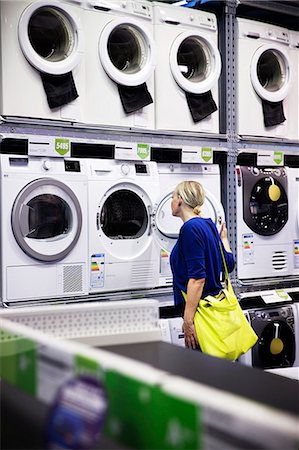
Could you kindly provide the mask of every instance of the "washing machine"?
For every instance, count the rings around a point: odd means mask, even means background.
[[[216,16],[212,13],[181,7],[160,2],[154,2],[154,37],[158,45],[157,52],[157,66],[155,71],[156,113],[156,130],[167,130],[210,133],[219,133],[219,97],[218,82],[221,70],[221,59],[218,47],[218,33]]]
[[[295,84],[293,73],[293,64],[289,45],[290,41],[289,31],[281,27],[242,18],[237,18],[237,36],[236,45],[237,49],[236,66],[236,79],[237,133],[242,136],[291,139],[291,126],[296,109],[295,104],[290,102]]]
[[[215,164],[204,165],[200,164],[160,163],[158,163],[158,169],[161,192],[154,214],[153,223],[155,234],[156,244],[159,251],[159,286],[163,286],[172,285],[172,276],[169,259],[170,253],[178,238],[180,229],[183,223],[180,218],[172,216],[171,207],[172,195],[175,188],[181,181],[188,180],[194,180],[199,182],[203,185],[205,192],[205,201],[202,210],[202,217],[211,218],[220,231],[221,224],[225,219],[224,211],[221,202],[221,194],[220,171],[219,166]]]
[[[152,288],[158,284],[159,252],[155,244],[152,223],[152,217],[159,193],[159,181],[156,161],[142,162],[94,159],[88,160],[89,168],[89,208],[89,258],[90,262],[89,275],[90,293]]]
[[[291,59],[293,66],[293,71],[294,79],[292,91],[292,95],[290,97],[290,106],[292,113],[292,119],[289,125],[290,127],[290,139],[298,141],[299,139],[299,110],[298,106],[299,102],[299,31],[290,30],[290,49]]]
[[[84,162],[75,159],[51,158],[0,154],[1,172],[0,206],[1,210],[1,259],[2,303],[14,306],[26,302],[54,298],[83,296],[88,294],[87,283],[88,242],[87,233],[87,174]]]
[[[81,0],[37,0],[17,1],[5,0],[0,2],[1,25],[0,29],[1,37],[0,41],[1,73],[0,112],[1,116],[8,120],[12,118],[40,119],[77,122],[82,120],[82,102],[85,90],[84,63],[84,38],[81,20],[83,10]]]
[[[268,168],[245,166],[237,166],[236,170],[237,246],[237,269],[239,281],[250,283],[256,279],[284,277],[291,275],[293,266],[292,243],[290,238],[292,230],[290,216],[288,178],[286,168],[282,167]]]
[[[84,15],[84,28],[86,40],[86,87],[87,85],[84,113],[84,122],[97,125],[143,129],[154,129],[154,101],[155,97],[153,72],[156,64],[156,53],[153,35],[152,4],[144,0],[131,1],[87,0]]]
[[[247,353],[239,358],[239,362],[243,364],[264,369],[270,369],[288,367],[299,366],[298,337],[298,318],[295,305],[291,304],[287,304],[282,306],[273,305],[268,307],[256,309],[251,309],[245,312],[251,325],[258,336],[258,341]]]
[[[286,167],[287,174],[290,194],[289,196],[291,205],[289,209],[289,216],[291,231],[290,240],[292,244],[292,259],[291,263],[292,271],[292,275],[299,276],[299,168]]]

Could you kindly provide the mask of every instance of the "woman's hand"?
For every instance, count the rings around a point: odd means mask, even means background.
[[[228,236],[228,232],[226,227],[226,223],[224,222],[222,222],[220,232],[220,237],[224,247],[227,252],[231,252],[230,243],[229,245]]]
[[[198,348],[198,342],[195,330],[194,325],[193,323],[189,323],[184,321],[182,326],[182,330],[184,333],[185,346],[191,349],[195,349]]]

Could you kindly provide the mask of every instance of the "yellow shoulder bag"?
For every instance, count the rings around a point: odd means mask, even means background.
[[[231,360],[235,360],[241,355],[245,353],[256,343],[258,338],[245,316],[241,308],[234,292],[229,278],[228,271],[222,247],[220,243],[221,252],[225,274],[225,288],[220,291],[215,297],[210,295],[200,300],[194,318],[194,325],[200,347],[203,352],[215,356]],[[186,292],[182,292],[185,302],[187,299]]]

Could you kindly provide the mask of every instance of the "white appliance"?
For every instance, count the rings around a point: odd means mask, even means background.
[[[299,100],[299,31],[290,30],[290,55],[292,64],[294,80],[293,79],[292,96],[291,94],[290,99],[291,120],[289,124],[290,130],[290,139],[299,141],[299,106],[298,108]]]
[[[282,167],[270,168],[263,168],[243,166],[236,166],[236,196],[237,240],[237,265],[238,279],[251,284],[253,279],[258,279],[284,277],[292,274],[293,263],[292,258],[292,243],[290,238],[292,228],[290,215],[288,178],[286,169]]]
[[[0,2],[1,30],[0,48],[1,68],[0,115],[6,119],[14,118],[43,119],[58,121],[81,121],[81,113],[85,88],[84,79],[84,39],[81,18],[83,10],[80,0],[58,0],[17,1],[5,0]]]
[[[223,207],[221,203],[221,192],[220,173],[219,166],[215,164],[204,165],[200,164],[160,163],[158,163],[158,169],[161,193],[155,212],[154,221],[156,244],[159,250],[159,256],[160,260],[159,269],[159,286],[172,285],[172,277],[169,260],[170,253],[177,240],[182,223],[180,218],[172,216],[171,209],[171,205],[172,195],[175,188],[181,181],[190,180],[194,180],[199,182],[203,185],[205,192],[205,202],[202,208],[202,217],[210,217],[219,229],[225,217]]]
[[[1,256],[2,302],[12,305],[22,302],[52,298],[70,297],[87,295],[87,250],[88,246],[87,229],[87,176],[84,162],[73,159],[21,156],[0,154],[1,168]]]
[[[161,332],[162,341],[171,343],[178,346],[185,347],[184,332],[182,331],[183,319],[182,317],[175,317],[171,318],[159,319],[159,325]]]
[[[158,284],[158,249],[155,244],[152,226],[152,216],[159,193],[159,182],[156,162],[143,162],[93,159],[88,161],[89,165],[89,228],[90,292],[104,292],[145,288],[152,288]]]
[[[299,276],[299,168],[294,168],[286,167],[287,174],[289,187],[289,196],[291,205],[289,209],[289,216],[291,231],[290,240],[292,244],[292,259],[291,263],[292,271],[291,270],[292,275]]]
[[[157,66],[155,71],[156,113],[156,130],[170,130],[209,133],[219,133],[219,104],[218,81],[221,70],[221,59],[218,47],[218,33],[216,16],[211,13],[158,2],[154,2],[154,34],[157,45]]]
[[[156,63],[156,54],[153,36],[152,7],[151,3],[144,0],[131,1],[87,0],[84,15],[84,28],[86,40],[86,98],[84,109],[84,122],[96,125],[101,125],[113,127],[120,127],[148,129],[154,129],[154,81],[153,74]]]
[[[264,369],[269,369],[299,366],[298,340],[299,336],[298,329],[298,317],[295,305],[289,304],[284,305],[274,305],[263,308],[251,309],[244,312],[246,316],[258,337],[257,343],[245,354],[240,357],[238,361],[243,364]]]
[[[294,95],[293,91],[295,84],[292,67],[291,54],[289,46],[290,39],[288,30],[277,26],[241,18],[237,18],[237,41],[236,78],[237,90],[236,95],[237,117],[237,131],[240,136],[251,136],[290,139],[291,125],[295,111],[291,106],[290,99]]]

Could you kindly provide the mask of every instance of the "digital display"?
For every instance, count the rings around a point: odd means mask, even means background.
[[[70,172],[80,172],[80,162],[76,160],[74,161],[66,160],[65,163],[65,171]]]
[[[135,164],[135,167],[136,173],[146,174],[148,173],[147,166],[144,164]]]

